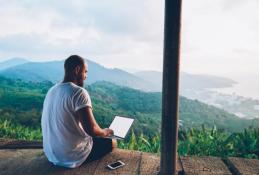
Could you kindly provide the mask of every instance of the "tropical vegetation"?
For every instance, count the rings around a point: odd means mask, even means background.
[[[196,100],[190,100],[184,97],[180,97],[180,124],[178,149],[179,155],[196,155],[201,156],[205,155],[218,156],[234,156],[254,158],[259,158],[259,119],[247,120],[241,119],[223,110],[207,105]],[[132,129],[125,140],[119,142],[119,147],[121,148],[137,150],[159,154],[160,148],[160,134],[161,112],[162,107],[161,102],[161,93],[144,92],[126,87],[118,86],[108,82],[98,82],[86,87],[92,98],[94,114],[99,124],[103,127],[108,127],[115,115],[129,116],[135,119]],[[41,112],[44,98],[48,90],[54,84],[48,81],[38,82],[26,82],[19,80],[11,80],[0,76],[0,137],[28,140],[41,140],[42,138],[40,126]]]

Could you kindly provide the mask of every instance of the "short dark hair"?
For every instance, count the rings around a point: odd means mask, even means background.
[[[83,66],[84,64],[84,59],[81,57],[77,55],[73,55],[69,56],[65,61],[64,64],[65,74],[68,74],[72,72],[76,67],[77,66]]]

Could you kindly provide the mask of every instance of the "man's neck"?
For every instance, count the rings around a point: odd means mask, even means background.
[[[74,79],[67,77],[65,77],[62,82],[64,83],[71,82],[75,84],[77,84],[77,81]]]

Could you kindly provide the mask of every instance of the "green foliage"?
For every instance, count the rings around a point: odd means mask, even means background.
[[[205,128],[204,126],[200,129],[196,129],[192,128],[188,130],[179,130],[178,154],[182,156],[192,155],[199,156],[214,156],[223,157],[230,156],[250,158],[255,158],[259,159],[259,128],[255,129],[245,129],[243,132],[239,133],[228,134],[222,130],[218,130],[215,126],[211,129]],[[141,151],[155,153],[160,154],[160,135],[149,137],[142,134],[138,136],[132,131],[128,140],[118,140],[118,147],[124,149],[136,150]],[[41,128],[34,128],[24,127],[18,124],[14,124],[7,120],[0,120],[0,138],[7,138],[27,140],[42,140]]]
[[[115,115],[129,116],[135,119],[133,126],[133,130],[138,137],[142,133],[149,137],[153,137],[160,131],[161,125],[161,93],[148,93],[124,87],[118,86],[108,82],[98,82],[86,87],[92,99],[94,115],[98,123],[103,127],[108,127]],[[41,111],[42,111],[43,101],[47,91],[53,84],[47,81],[43,82],[24,82],[19,80],[15,81],[0,77],[0,119],[6,119],[12,121],[12,123],[21,124],[21,125],[35,128],[40,127]],[[218,128],[222,128],[230,132],[236,132],[241,130],[250,126],[259,126],[259,120],[244,120],[217,108],[201,103],[196,100],[191,100],[181,97],[180,100],[180,117],[182,125],[181,129],[200,127],[203,123],[207,127],[211,127],[215,124]]]
[[[231,154],[236,154],[234,155],[238,157],[255,158],[259,158],[259,128],[257,129],[245,129],[244,132],[240,133],[233,133],[229,139],[232,144],[233,145],[230,145],[232,149],[229,150],[232,151]]]
[[[178,137],[179,138],[178,145],[178,154],[182,156],[192,155],[199,156],[212,156],[225,157],[230,156],[250,158],[255,158],[259,159],[259,128],[255,129],[255,128],[246,129],[242,132],[238,133],[229,134],[222,130],[218,130],[215,126],[211,129],[206,128],[202,125],[202,129],[192,128],[188,130],[180,130]],[[159,155],[160,149],[160,136],[148,137],[140,135],[137,139],[133,131],[129,140],[130,141],[119,141],[118,145],[120,148],[127,149],[142,151],[147,152],[158,153]]]
[[[178,148],[179,155],[196,155],[201,156],[205,155],[218,156],[235,156],[253,158],[259,158],[259,119],[250,120],[240,119],[235,116],[217,108],[201,103],[196,100],[190,100],[181,96],[180,101],[180,118],[183,125],[180,129]],[[135,119],[131,133],[124,141],[119,141],[119,147],[122,148],[157,153],[159,153],[160,145],[161,101],[161,93],[148,93],[124,87],[117,86],[111,83],[105,82],[100,82],[86,87],[92,97],[93,111],[96,119],[102,127],[108,127],[115,115],[129,116]],[[42,138],[40,128],[41,111],[43,105],[43,101],[47,91],[53,84],[49,82],[30,82],[14,81],[0,77],[0,137],[31,140],[39,140]],[[250,126],[254,127],[240,132],[243,128],[248,128]]]
[[[205,129],[204,125],[203,127],[202,125],[202,129],[197,129],[191,128],[191,129],[187,131],[183,131],[179,132],[179,137],[180,135],[179,142],[179,148],[178,150],[180,155],[196,155],[200,156],[207,155],[213,155],[217,156],[224,155],[224,151],[228,150],[227,149],[225,142],[225,141],[228,137],[227,133],[224,132],[216,129],[216,127],[212,128],[211,130],[209,129]]]
[[[30,140],[42,140],[41,128],[35,129],[27,127],[24,127],[20,125],[14,124],[11,122],[7,120],[0,120],[0,138],[9,138],[13,139]]]
[[[87,87],[88,90],[91,95],[93,106],[93,111],[96,119],[102,127],[108,127],[113,119],[115,115],[132,116],[135,120],[133,127],[136,134],[138,135],[143,132],[150,136],[158,132],[160,124],[160,111],[155,113],[154,110],[159,110],[155,106],[161,101],[157,100],[157,95],[150,95],[147,93],[142,93],[141,91],[133,90],[129,88],[125,88],[105,82],[97,83]],[[53,85],[49,82],[26,82],[10,80],[2,77],[0,77],[0,119],[13,121],[11,122],[20,125],[36,128],[40,127],[41,114],[44,98],[48,89]],[[153,101],[157,101],[157,103],[148,103],[147,100]],[[143,107],[143,104],[147,104],[148,110]],[[126,98],[129,95],[130,99]],[[150,108],[154,109],[149,111]]]
[[[159,153],[160,149],[160,136],[158,135],[151,137],[144,136],[142,133],[139,137],[136,137],[133,131],[132,130],[131,135],[129,141],[121,140],[118,141],[118,147],[120,148],[134,150],[142,151],[147,152],[155,153]]]

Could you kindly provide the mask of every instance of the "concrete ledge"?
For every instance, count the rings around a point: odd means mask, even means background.
[[[159,167],[159,157],[151,154],[144,154],[145,163],[141,167],[141,161],[142,153],[137,151],[124,150],[120,149],[115,149],[109,154],[105,156],[101,159],[90,163],[83,163],[80,167],[73,169],[65,168],[54,165],[48,161],[43,152],[42,149],[2,149],[0,152],[0,174],[3,175],[66,175],[94,175],[119,174],[123,175],[140,174],[157,174],[157,168],[153,168],[149,169],[148,167]],[[106,168],[107,164],[117,160],[122,160],[126,165],[116,170],[110,170]]]
[[[21,141],[0,139],[0,175],[106,175],[110,174],[123,175],[129,175],[133,174],[142,175],[154,175],[158,173],[160,168],[160,159],[159,155],[155,154],[119,149],[115,149],[101,159],[90,163],[83,163],[80,167],[73,169],[65,168],[54,165],[48,161],[43,152],[41,142],[33,141]],[[259,175],[259,160],[254,159],[234,158],[225,158],[223,162],[221,158],[215,157],[192,157],[188,156],[178,158],[177,171],[177,175],[220,175],[224,174],[227,175],[236,174]],[[126,165],[116,170],[110,170],[105,167],[108,164],[118,160],[122,160]]]

